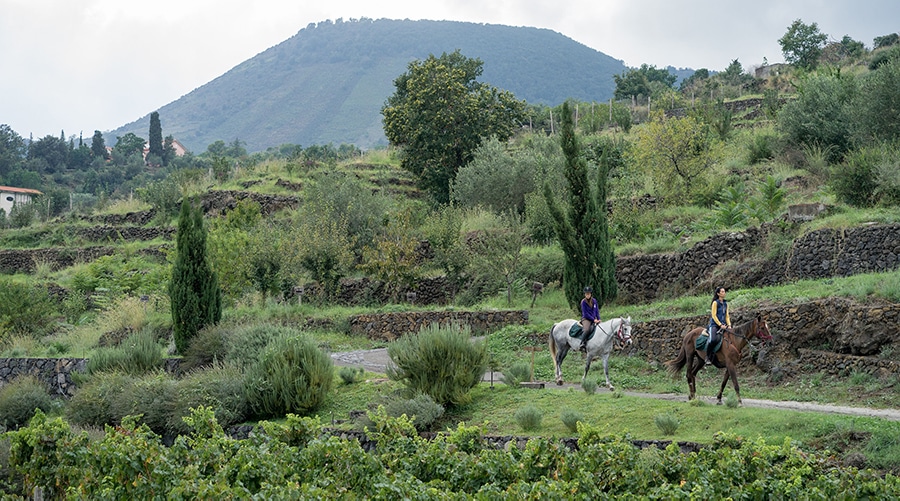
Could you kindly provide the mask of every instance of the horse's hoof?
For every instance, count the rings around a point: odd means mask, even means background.
[[[556,379],[556,384],[560,386],[564,385],[563,384],[563,380],[559,379],[557,381]]]
[[[611,385],[607,388],[612,392],[615,392],[615,388]]]
[[[723,404],[722,400],[717,400],[716,405],[723,405]]]

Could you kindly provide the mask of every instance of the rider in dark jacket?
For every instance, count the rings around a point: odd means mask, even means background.
[[[581,322],[584,337],[580,350],[586,352],[586,344],[588,336],[594,326],[601,322],[600,318],[599,305],[596,299],[592,297],[592,288],[588,286],[584,288],[584,299],[580,302],[582,315]]]
[[[711,306],[711,315],[708,327],[709,337],[707,344],[707,363],[712,363],[713,354],[712,350],[715,345],[720,330],[726,327],[730,328],[731,324],[727,302],[725,298],[726,292],[725,287],[716,287]]]

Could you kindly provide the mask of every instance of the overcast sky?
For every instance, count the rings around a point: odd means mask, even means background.
[[[821,31],[838,40],[846,34],[870,47],[874,37],[900,31],[900,0],[683,0],[443,0],[152,0],[0,0],[0,124],[7,124],[23,137],[82,133],[89,139],[94,130],[108,131],[139,118],[175,100],[257,54],[289,38],[309,24],[327,20],[368,18],[450,20],[551,29],[635,67],[645,63],[663,67],[723,69],[736,57],[746,69],[760,65],[764,57],[771,63],[784,61],[777,41],[795,19],[817,23]]]

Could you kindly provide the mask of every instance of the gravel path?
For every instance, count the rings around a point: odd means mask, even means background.
[[[827,413],[880,418],[895,421],[900,421],[900,410],[894,409],[879,409],[821,404],[809,402],[783,401],[777,401],[743,398],[742,402],[744,406],[764,408]],[[357,366],[362,367],[371,372],[384,373],[386,368],[390,361],[386,348],[379,349],[332,353],[331,357],[337,366]],[[655,394],[631,392],[623,392],[627,395],[644,398],[651,398],[663,400],[687,401],[687,396],[683,394]],[[580,385],[569,383],[559,386],[549,382],[544,384],[546,389],[566,389],[572,387],[579,387]],[[501,383],[501,374],[487,372],[482,380]],[[715,404],[715,397],[698,397],[711,404]],[[597,391],[609,391],[599,387]]]

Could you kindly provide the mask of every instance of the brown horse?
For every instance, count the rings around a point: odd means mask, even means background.
[[[766,322],[761,315],[757,315],[755,319],[732,328],[726,328],[719,331],[723,336],[722,347],[715,355],[715,366],[727,368],[717,398],[717,404],[722,405],[722,394],[730,377],[739,403],[741,404],[737,374],[737,366],[742,357],[742,351],[751,338],[759,338],[763,344],[773,339]],[[703,327],[699,327],[691,330],[684,335],[681,348],[678,357],[665,363],[669,371],[673,376],[679,373],[687,364],[686,376],[690,391],[689,400],[695,399],[696,389],[695,382],[696,376],[706,363],[706,352],[695,348],[697,338],[706,331]]]

